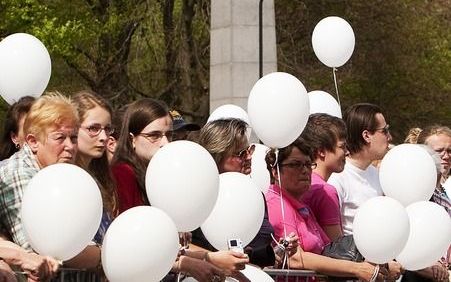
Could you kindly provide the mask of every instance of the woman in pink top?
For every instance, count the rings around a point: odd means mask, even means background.
[[[364,281],[370,281],[373,274],[377,271],[376,267],[366,262],[355,262],[330,258],[321,255],[324,246],[330,241],[317,222],[310,208],[301,201],[301,197],[310,187],[312,169],[317,166],[312,161],[310,148],[306,145],[304,140],[299,138],[290,145],[280,150],[276,161],[275,151],[271,149],[266,158],[267,163],[271,174],[272,184],[266,195],[270,222],[274,228],[276,237],[284,237],[291,232],[295,232],[299,239],[299,247],[297,253],[289,258],[290,268],[299,269],[307,269],[333,276],[356,277]],[[377,278],[384,279],[385,270],[379,272]],[[281,197],[283,204],[282,210]]]

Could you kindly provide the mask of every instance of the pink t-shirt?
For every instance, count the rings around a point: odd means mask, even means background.
[[[284,208],[284,218],[283,220],[280,197],[280,188],[276,185],[271,185],[265,196],[268,208],[269,220],[273,227],[276,239],[284,237],[284,225],[286,230],[287,235],[293,232],[299,237],[300,245],[304,251],[320,254],[326,244],[330,242],[327,236],[317,222],[310,208],[305,204],[289,195],[287,192],[282,191],[282,196]]]
[[[302,195],[302,201],[310,207],[314,214],[320,226],[333,225],[339,224],[341,227],[341,215],[338,195],[335,187],[330,184],[326,182],[316,173],[312,172],[311,188]]]

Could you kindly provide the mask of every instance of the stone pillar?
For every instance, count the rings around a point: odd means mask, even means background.
[[[247,110],[247,98],[252,87],[259,77],[259,0],[211,0],[210,64],[210,113],[218,107],[224,104],[235,104]],[[277,71],[274,0],[264,0],[263,5],[263,74]]]

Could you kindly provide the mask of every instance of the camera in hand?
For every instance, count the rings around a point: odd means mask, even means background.
[[[243,245],[241,239],[229,239],[228,242],[228,246],[229,250],[237,252],[244,253],[244,250]]]

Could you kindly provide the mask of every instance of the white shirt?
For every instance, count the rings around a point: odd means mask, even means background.
[[[344,234],[352,234],[353,230],[352,226],[355,214],[358,208],[366,201],[371,198],[383,195],[379,180],[379,174],[377,168],[371,165],[364,171],[347,161],[343,172],[339,173],[333,173],[330,177],[327,182],[336,187],[339,198]]]

